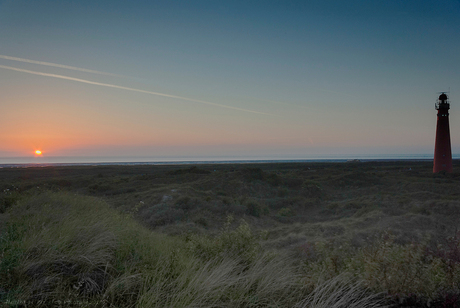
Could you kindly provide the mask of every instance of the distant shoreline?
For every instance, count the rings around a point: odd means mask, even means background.
[[[344,163],[377,162],[395,162],[399,161],[404,162],[428,162],[433,160],[433,158],[371,158],[359,159],[335,158],[319,159],[295,159],[291,160],[287,159],[271,160],[220,160],[174,161],[147,161],[131,162],[127,161],[111,162],[87,162],[45,163],[0,163],[0,168],[19,168],[42,167],[51,167],[80,166],[131,166],[154,165],[211,165],[234,164],[266,164],[289,163]],[[459,160],[459,158],[454,158],[454,160]]]

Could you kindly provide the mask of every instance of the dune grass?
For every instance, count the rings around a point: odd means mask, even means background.
[[[373,294],[368,292],[368,291],[361,281],[358,281],[347,275],[339,275],[331,279],[318,283],[314,290],[308,295],[306,299],[296,305],[295,308],[307,308],[311,307],[320,308],[375,308],[388,306],[387,302],[382,294]]]
[[[7,299],[12,293],[16,300],[29,302],[46,303],[50,301],[87,300],[94,298],[104,298],[107,291],[114,288],[111,284],[121,279],[123,275],[130,274],[135,275],[154,261],[172,252],[178,244],[172,239],[160,234],[153,233],[141,227],[128,217],[117,213],[104,202],[95,198],[75,196],[70,194],[45,193],[28,199],[11,208],[7,231],[2,234],[1,249],[2,253],[1,272],[0,276],[2,288],[8,290]],[[124,291],[117,293],[117,297],[125,297]]]
[[[349,307],[382,307],[385,303],[398,306],[460,307],[460,233],[456,232],[460,217],[459,174],[434,175],[425,163],[397,164],[299,164],[246,166],[242,165],[186,167],[85,167],[8,169],[0,170],[3,194],[0,200],[0,302],[5,305],[28,303],[30,307],[69,305],[104,307]]]
[[[1,234],[0,247],[0,301],[6,305],[24,304],[33,307],[68,306],[103,307],[295,307],[322,307],[316,300],[307,305],[308,298],[319,292],[322,299],[327,297],[329,302],[339,300],[336,293],[330,297],[306,281],[300,266],[295,264],[291,258],[263,250],[258,243],[261,235],[252,232],[247,224],[242,223],[235,229],[231,229],[228,223],[217,237],[195,235],[185,239],[169,236],[153,232],[140,225],[128,215],[119,213],[97,198],[64,193],[47,193],[22,199],[18,204],[10,208],[6,231]],[[356,295],[361,299],[364,288],[358,288]],[[380,307],[379,301],[375,301],[375,305],[368,307]],[[353,296],[349,290],[346,296]]]

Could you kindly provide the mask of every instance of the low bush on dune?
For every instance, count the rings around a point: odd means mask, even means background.
[[[228,216],[225,224],[221,231],[217,236],[201,235],[194,234],[186,236],[187,249],[194,255],[205,260],[222,259],[228,258],[230,256],[248,265],[254,262],[264,254],[260,241],[265,235],[264,231],[258,234],[253,233],[248,225],[243,219],[236,229],[230,229],[234,219],[232,216]]]
[[[460,233],[446,239],[444,243],[434,244],[427,240],[423,243],[402,245],[395,242],[395,236],[384,232],[381,237],[373,243],[359,248],[354,247],[346,243],[322,242],[304,244],[300,247],[301,257],[304,263],[304,269],[308,282],[317,279],[332,279],[345,273],[359,280],[376,293],[383,292],[390,299],[404,307],[460,307]]]

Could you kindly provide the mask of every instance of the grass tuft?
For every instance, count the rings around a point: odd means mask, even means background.
[[[297,308],[378,308],[389,307],[385,302],[383,294],[373,294],[369,289],[365,287],[363,281],[357,281],[349,277],[342,275],[340,275],[318,284],[305,300],[295,306]]]

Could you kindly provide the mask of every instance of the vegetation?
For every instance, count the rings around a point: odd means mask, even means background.
[[[355,163],[342,163],[233,165],[171,166],[120,166],[17,168],[0,168],[0,183],[3,193],[0,199],[0,302],[5,306],[161,307],[460,307],[460,233],[458,227],[460,216],[460,173],[432,175],[430,163],[418,162]]]

